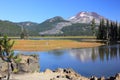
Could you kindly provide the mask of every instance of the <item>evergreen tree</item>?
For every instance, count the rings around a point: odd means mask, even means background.
[[[93,36],[95,36],[95,28],[96,22],[95,24],[95,20],[94,18],[91,22],[91,28]]]
[[[114,39],[111,40],[116,41],[116,24],[117,23],[113,22],[113,33],[111,34],[113,34],[112,38]]]
[[[113,21],[106,20],[106,26],[103,18],[100,22],[99,29],[98,27],[98,32],[97,39],[103,40],[114,41],[120,40],[120,24],[118,27],[118,22],[117,21],[115,22],[111,22]]]
[[[28,39],[29,33],[28,35],[28,31],[24,28],[22,26],[20,37],[22,39],[26,39],[24,38]]]
[[[110,41],[114,40],[113,39],[114,33],[114,29],[113,25],[114,27],[113,22],[111,22],[110,25],[110,33],[109,31],[110,37]]]
[[[98,27],[97,39],[102,39],[102,24],[100,20],[100,25]]]
[[[118,40],[120,40],[120,24],[119,22],[118,31]]]
[[[103,18],[101,22],[102,28],[102,39],[105,40],[106,40],[106,39],[107,35],[106,37],[107,33],[107,27],[105,25],[105,20]]]
[[[25,36],[24,32],[21,32],[20,37],[22,39],[26,38],[25,37]]]
[[[104,22],[104,20],[103,18],[100,22],[100,24],[98,29],[98,33],[97,38],[102,40],[106,38],[105,34],[106,36],[106,34]]]
[[[8,63],[8,75],[7,80],[11,79],[10,78],[11,71],[14,71],[13,63],[19,62],[21,59],[14,55],[14,50],[13,52],[12,48],[14,44],[14,41],[11,41],[10,38],[9,40],[7,36],[3,36],[5,37],[2,39],[0,39],[0,58],[4,61]]]
[[[114,41],[117,41],[118,31],[118,24],[116,20],[116,23],[114,25]]]
[[[108,19],[106,22],[106,26],[107,30],[106,33],[107,31],[106,36],[106,38],[109,42],[109,28],[110,30],[109,26],[110,28],[109,21]]]

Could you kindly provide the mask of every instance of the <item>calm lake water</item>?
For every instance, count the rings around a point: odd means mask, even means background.
[[[58,68],[71,68],[81,75],[89,77],[93,75],[98,77],[103,76],[107,77],[110,76],[114,75],[119,72],[120,72],[120,45],[118,44],[115,45],[107,46],[96,47],[94,48],[75,49],[71,49],[57,50],[41,52],[31,52],[19,51],[15,51],[16,53],[33,54],[37,54],[39,55],[40,71],[43,71],[48,68],[54,70]]]

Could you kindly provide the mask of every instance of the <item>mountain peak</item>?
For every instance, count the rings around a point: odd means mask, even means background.
[[[101,21],[99,20],[103,18],[106,19],[104,17],[95,12],[91,12],[84,11],[80,12],[74,16],[68,19],[70,20],[70,21],[74,23],[89,23],[93,20],[91,19],[95,19],[96,23],[99,23]]]
[[[75,16],[78,17],[82,17],[87,15],[89,13],[85,11],[82,12],[80,12]]]
[[[102,16],[95,12],[91,12],[83,11],[84,12],[80,12],[75,16],[77,17],[81,17],[92,16],[96,18],[102,17]]]
[[[20,26],[24,26],[22,27],[26,26],[24,27],[33,26],[34,26],[38,24],[38,23],[33,22],[29,21],[24,21],[26,22],[22,22],[16,23]]]
[[[64,19],[63,18],[59,16],[56,16],[47,20],[49,22],[53,22],[60,21],[64,21]]]
[[[52,18],[57,19],[63,20],[64,19],[60,16],[56,16]]]

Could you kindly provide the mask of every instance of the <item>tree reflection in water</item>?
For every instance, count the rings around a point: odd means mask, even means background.
[[[69,50],[70,55],[78,59],[83,62],[88,61],[90,60],[95,61],[99,58],[101,61],[106,61],[104,60],[108,61],[114,59],[120,59],[120,45],[116,45],[108,46],[107,45],[105,46],[93,48],[89,48],[79,49],[73,49]]]
[[[99,47],[99,54],[100,60],[104,61],[105,58],[107,61],[113,59],[119,59],[120,57],[119,58],[118,55],[120,56],[119,51],[119,45],[115,45],[117,46],[111,46]]]

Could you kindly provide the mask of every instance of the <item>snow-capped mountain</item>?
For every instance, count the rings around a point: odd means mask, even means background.
[[[50,24],[45,26],[48,27],[51,25],[53,27],[51,27],[47,30],[45,30],[41,32],[39,32],[40,35],[49,34],[49,35],[56,34],[63,34],[65,33],[61,30],[65,27],[68,26],[73,26],[74,24],[83,23],[87,24],[91,23],[92,20],[95,19],[95,23],[98,24],[99,24],[101,19],[107,19],[105,18],[104,17],[100,15],[95,12],[87,12],[83,11],[85,12],[80,12],[74,16],[71,17],[67,20],[66,20],[59,16],[57,16],[53,18],[47,20],[47,25],[48,23]],[[82,28],[84,32],[85,28],[86,30],[85,26]],[[45,22],[42,22],[46,24],[46,20]]]
[[[89,23],[93,20],[91,19],[95,19],[95,22],[98,23],[99,23],[101,19],[106,19],[104,17],[94,12],[87,12],[83,11],[85,12],[80,12],[76,15],[69,18],[68,20],[72,22],[73,23]]]
[[[78,35],[92,35],[91,28],[90,29],[90,24],[89,24],[93,19],[94,17],[96,24],[97,22],[99,26],[100,19],[107,19],[100,15],[95,12],[89,12],[83,11],[85,12],[80,12],[74,16],[70,17],[69,19],[65,19],[60,16],[58,16],[48,19],[41,23],[31,22],[30,21],[24,22],[16,22],[18,23],[8,21],[4,21],[0,20],[0,24],[1,34],[4,33],[2,34],[6,33],[10,33],[8,32],[11,31],[12,28],[10,27],[14,27],[15,26],[14,30],[16,31],[12,31],[10,34],[14,35],[14,32],[16,32],[15,35],[18,35],[21,31],[21,26],[25,28],[24,29],[30,34],[28,35],[35,35],[33,36],[40,35],[66,35],[71,36],[76,35],[80,36]],[[9,27],[10,29],[8,30]],[[17,26],[19,27],[16,27]]]

